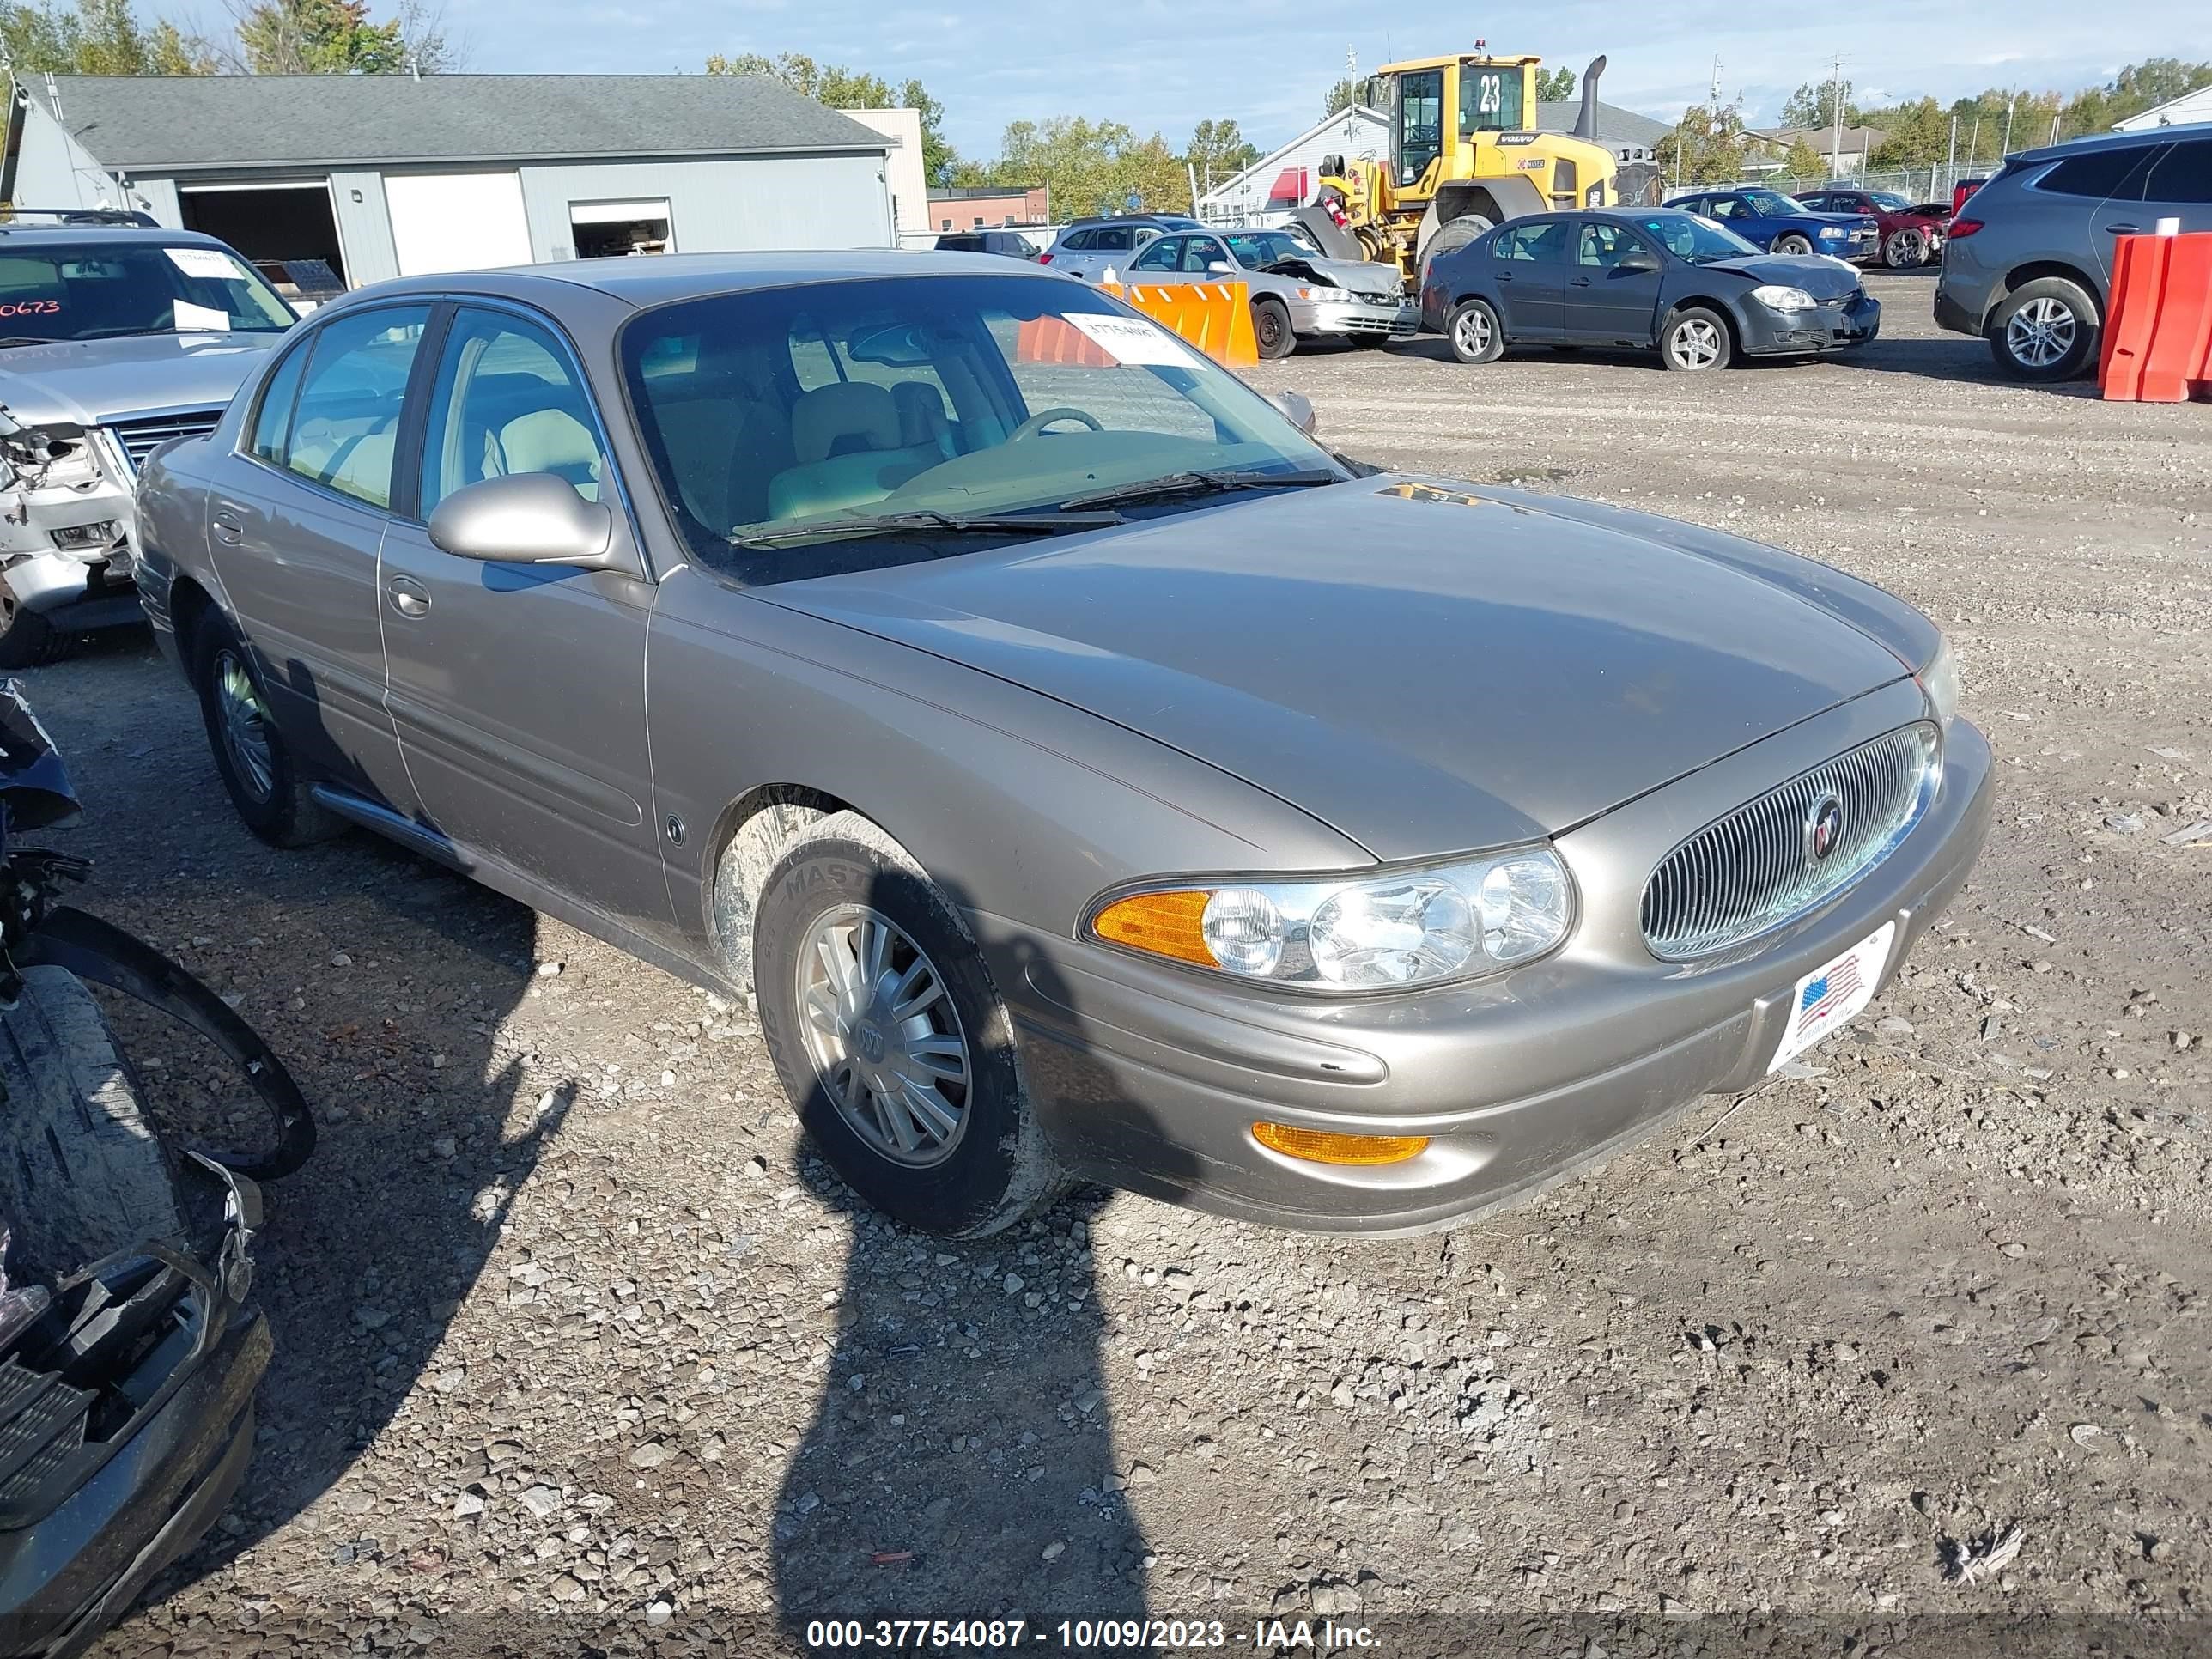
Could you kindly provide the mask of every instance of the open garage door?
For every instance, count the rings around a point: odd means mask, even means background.
[[[295,262],[325,263],[340,284],[349,283],[327,181],[315,180],[179,187],[179,206],[183,227],[221,238],[257,265],[289,297],[294,297],[281,266]]]
[[[402,275],[476,270],[530,263],[532,253],[519,174],[513,173],[386,173],[384,184],[398,269]]]

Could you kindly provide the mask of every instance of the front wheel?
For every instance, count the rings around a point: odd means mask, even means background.
[[[1727,368],[1733,356],[1733,343],[1726,320],[1718,313],[1705,307],[1688,307],[1671,316],[1662,331],[1660,343],[1662,362],[1669,371],[1698,372]]]
[[[2014,290],[1991,315],[1986,334],[1998,367],[2016,378],[2035,381],[2059,381],[2075,377],[2094,361],[2098,343],[2099,321],[2094,301],[2080,285],[2063,278],[2048,277],[2033,280]]]
[[[1448,316],[1445,326],[1446,337],[1455,358],[1464,364],[1480,365],[1494,362],[1502,354],[1505,343],[1496,312],[1487,302],[1479,298],[1470,298],[1461,302]]]
[[[1275,360],[1288,356],[1295,349],[1296,341],[1288,311],[1280,301],[1267,296],[1252,301],[1252,319],[1258,356],[1264,360]]]
[[[1907,226],[1894,229],[1884,242],[1883,255],[1886,264],[1892,269],[1911,269],[1927,264],[1929,255],[1929,241],[1925,233],[1917,228]]]
[[[1784,255],[1809,255],[1814,250],[1808,239],[1801,234],[1792,233],[1782,235],[1775,240],[1771,249],[1775,253]]]
[[[836,813],[817,823],[770,870],[757,906],[753,936],[755,990],[763,1036],[784,1086],[811,1138],[840,1176],[873,1206],[910,1227],[945,1237],[975,1237],[1001,1231],[1056,1196],[1060,1181],[1021,1083],[1009,1014],[954,903],[877,826],[853,813]]]

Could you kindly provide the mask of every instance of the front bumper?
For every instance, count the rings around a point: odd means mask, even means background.
[[[34,481],[18,475],[0,493],[0,575],[17,605],[75,630],[126,623],[137,618],[131,539],[133,510],[128,461],[107,430],[88,432],[78,454],[57,463]]]
[[[1704,1094],[1753,1087],[1780,1042],[1796,981],[1893,921],[1898,928],[1884,982],[1967,878],[1990,820],[1990,750],[1964,721],[1953,726],[1936,799],[1897,851],[1808,917],[1740,958],[1663,964],[1644,950],[1635,921],[1637,897],[1651,864],[1681,836],[1799,770],[1922,716],[1918,693],[1908,680],[1805,722],[1561,837],[1556,844],[1582,887],[1585,919],[1565,950],[1525,969],[1478,985],[1357,1002],[1265,998],[1097,946],[1022,933],[987,915],[975,918],[1000,988],[1014,1007],[1026,1080],[1059,1157],[1078,1175],[1249,1220],[1311,1230],[1382,1235],[1444,1227],[1561,1180],[1650,1131]],[[1429,1148],[1406,1163],[1361,1170],[1297,1161],[1259,1146],[1249,1127],[1259,1119],[1322,1131],[1431,1136]]]
[[[1881,303],[1862,290],[1846,301],[1826,301],[1809,312],[1776,313],[1747,301],[1741,306],[1742,349],[1747,356],[1786,356],[1840,350],[1869,342],[1879,335]]]
[[[1399,338],[1411,337],[1419,330],[1421,319],[1419,307],[1410,301],[1395,300],[1376,303],[1352,301],[1292,299],[1289,303],[1293,332],[1300,336]]]

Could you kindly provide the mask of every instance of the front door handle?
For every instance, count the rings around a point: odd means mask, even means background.
[[[392,578],[387,584],[387,592],[393,607],[403,617],[416,618],[426,615],[431,605],[430,594],[422,584],[411,578],[402,575]]]
[[[1580,288],[1586,288],[1591,286],[1591,279],[1585,276],[1579,276],[1570,280],[1570,285]]]
[[[2132,223],[2114,223],[2107,226],[2108,233],[2117,235],[2142,234],[2139,226]]]
[[[219,509],[211,518],[211,526],[217,539],[227,544],[236,545],[242,544],[244,533],[243,526],[226,511]]]

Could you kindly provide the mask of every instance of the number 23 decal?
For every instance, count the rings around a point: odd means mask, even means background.
[[[1501,77],[1494,74],[1483,74],[1478,78],[1478,109],[1480,113],[1498,113],[1502,109],[1502,94]]]

